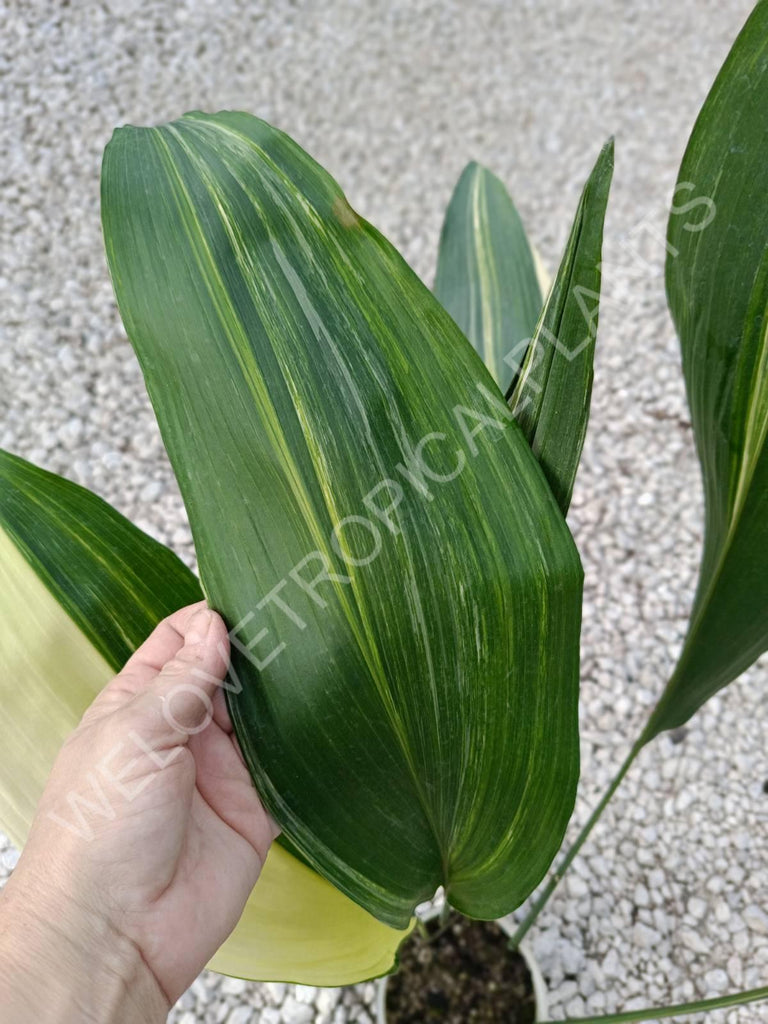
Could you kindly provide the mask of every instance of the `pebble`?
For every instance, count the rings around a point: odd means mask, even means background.
[[[148,503],[157,500],[161,495],[163,491],[163,487],[161,483],[156,481],[151,481],[142,487],[139,493],[139,501],[143,503]]]
[[[220,988],[225,995],[241,995],[246,991],[248,983],[241,979],[227,976],[223,978]]]
[[[315,1003],[318,1010],[322,1013],[329,1013],[335,1006],[338,1002],[341,996],[341,989],[337,988],[320,988]]]
[[[635,944],[640,947],[646,949],[652,949],[657,946],[660,940],[659,932],[641,923],[637,923],[633,928],[632,937]]]
[[[705,975],[704,978],[705,987],[708,995],[716,996],[723,993],[728,987],[728,975],[725,970],[719,968],[708,971]]]
[[[707,911],[708,907],[707,902],[698,897],[692,897],[687,904],[687,912],[696,920],[703,918]]]
[[[749,935],[746,930],[742,930],[734,935],[732,941],[734,949],[738,954],[743,954],[747,952],[750,946],[750,940]]]
[[[728,959],[727,966],[728,975],[734,986],[739,987],[742,985],[743,977],[743,970],[741,962],[738,956],[734,954]]]
[[[567,890],[570,896],[578,899],[587,895],[589,891],[587,884],[579,875],[574,872],[567,877],[566,882]]]
[[[300,1002],[291,995],[288,995],[281,1007],[281,1020],[286,1024],[309,1024],[314,1019],[315,1011],[312,1006]]]
[[[715,906],[715,917],[718,923],[725,924],[729,922],[731,915],[730,909],[727,903],[723,901],[718,901]]]
[[[300,1002],[308,1004],[312,1004],[316,1003],[319,989],[312,986],[298,985],[294,985],[294,994],[296,999]]]
[[[759,906],[752,904],[746,908],[743,915],[744,921],[751,930],[762,935],[768,935],[768,914]]]
[[[646,887],[643,883],[638,883],[635,888],[634,893],[634,901],[637,907],[647,907],[650,903],[649,893]]]
[[[227,1024],[255,1024],[256,1019],[253,1008],[245,1006],[239,1006],[232,1010],[226,1019]]]
[[[279,982],[268,982],[265,986],[266,991],[274,1004],[278,1004],[282,1003],[286,995],[287,985]]]
[[[585,1001],[580,995],[576,995],[573,999],[569,1000],[565,1007],[565,1011],[568,1017],[575,1017],[583,1016],[585,1012]]]
[[[623,968],[620,962],[616,950],[611,948],[603,960],[602,967],[604,975],[608,978],[617,978],[621,976],[623,972]]]
[[[561,940],[558,944],[556,952],[565,974],[575,976],[579,975],[582,970],[584,963],[584,954],[583,949],[571,942],[566,940]]]
[[[680,935],[681,940],[684,946],[695,953],[707,953],[709,949],[709,944],[698,931],[686,928],[681,930]]]

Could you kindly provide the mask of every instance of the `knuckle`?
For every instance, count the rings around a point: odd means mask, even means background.
[[[176,655],[164,665],[161,673],[164,678],[176,678],[183,677],[189,674],[191,666],[199,661],[199,656],[190,652],[185,649]]]

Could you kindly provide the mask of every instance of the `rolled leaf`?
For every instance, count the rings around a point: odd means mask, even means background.
[[[510,406],[546,476],[564,514],[569,506],[587,427],[593,378],[594,353],[598,322],[601,279],[601,255],[604,220],[613,170],[613,139],[603,148],[584,188],[561,263],[529,346],[521,353],[522,369],[507,394]]]
[[[475,348],[503,392],[507,390],[522,360],[518,346],[531,338],[542,307],[542,296],[535,260],[519,215],[503,183],[486,168],[472,161],[462,172],[448,206],[441,234],[434,293]]]
[[[663,730],[681,725],[714,693],[738,676],[768,647],[768,215],[768,4],[763,0],[755,8],[729,54],[697,119],[681,166],[669,223],[666,275],[668,302],[680,338],[688,399],[705,491],[705,541],[700,575],[685,644],[677,666],[644,735],[646,740]]]
[[[402,928],[416,905],[443,883],[454,906],[473,916],[495,918],[520,903],[538,882],[558,847],[572,809],[578,772],[577,708],[581,570],[576,549],[543,475],[491,377],[456,325],[388,242],[352,210],[335,182],[288,137],[247,114],[192,115],[156,129],[119,129],[106,149],[102,178],[102,214],[108,257],[121,313],[136,352],[188,510],[206,595],[232,628],[240,692],[227,694],[240,744],[263,799],[307,862],[381,920]]]
[[[147,536],[91,492],[0,451],[0,697],[4,711],[0,721],[0,827],[21,849],[58,750],[97,694],[163,616],[202,597],[196,577],[169,550]],[[383,925],[276,843],[236,928],[209,965],[223,973],[260,980],[279,980],[321,985],[343,985],[365,980],[391,970],[403,933]]]

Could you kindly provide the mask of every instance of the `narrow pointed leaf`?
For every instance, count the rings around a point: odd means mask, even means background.
[[[8,453],[0,452],[0,696],[4,713],[0,719],[0,827],[18,847],[23,846],[41,794],[59,748],[116,669],[166,614],[201,597],[198,581],[174,554],[133,526],[98,497],[70,482],[37,468]],[[280,980],[323,985],[343,985],[365,980],[391,970],[403,933],[383,925],[279,845],[274,845],[238,925],[210,966],[225,973],[260,980]]]
[[[195,114],[156,129],[120,129],[106,150],[102,179],[102,218],[114,286],[190,516],[205,592],[236,634],[234,665],[243,687],[229,702],[241,747],[263,798],[301,854],[327,878],[382,920],[403,927],[416,904],[443,883],[454,906],[474,916],[495,917],[518,904],[537,883],[554,855],[571,812],[578,771],[577,702],[581,569],[573,542],[536,461],[487,371],[456,325],[386,240],[352,211],[335,182],[288,137],[246,114]]]
[[[484,167],[472,161],[465,169],[459,179],[447,209],[441,235],[434,293],[475,348],[503,392],[513,380],[515,362],[520,363],[518,345],[531,337],[542,307],[542,295],[535,262],[521,219],[503,183]]]
[[[531,342],[525,351],[520,373],[507,393],[510,406],[546,476],[564,514],[569,506],[587,427],[592,387],[595,341],[597,332],[601,279],[601,255],[604,220],[613,170],[613,143],[611,139],[602,150],[582,193],[564,255]]]
[[[768,645],[768,286],[768,2],[760,1],[737,39],[697,119],[680,170],[668,232],[667,290],[670,309],[680,338],[688,398],[704,484],[706,515],[703,559],[687,637],[677,668],[646,730],[646,739],[686,721],[710,696],[745,670]]]

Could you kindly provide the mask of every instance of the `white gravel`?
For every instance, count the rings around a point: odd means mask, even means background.
[[[399,245],[418,272],[431,281],[442,213],[454,182],[467,159],[481,159],[509,182],[530,231],[551,268],[557,262],[582,181],[607,134],[617,134],[616,181],[608,219],[604,301],[592,421],[571,518],[586,569],[583,677],[583,778],[574,829],[604,789],[668,674],[684,628],[701,542],[701,497],[673,331],[665,309],[662,275],[664,211],[689,129],[716,70],[751,6],[750,0],[612,0],[449,3],[254,3],[230,0],[178,4],[133,0],[68,4],[29,0],[0,7],[3,41],[0,58],[0,444],[92,487],[191,561],[188,528],[136,366],[116,315],[102,253],[98,209],[99,156],[115,124],[164,120],[193,108],[247,108],[289,131],[339,178],[354,205]],[[695,998],[768,983],[768,766],[764,662],[707,707],[677,739],[663,738],[644,753],[532,937],[551,991],[552,1016],[609,1011]],[[170,1017],[178,1023],[289,1024],[368,1022],[374,986],[323,993],[292,986],[246,984],[203,973]],[[755,1006],[696,1018],[729,1024],[768,1021],[768,1007]],[[17,856],[7,845],[0,846],[1,869],[11,871]]]

